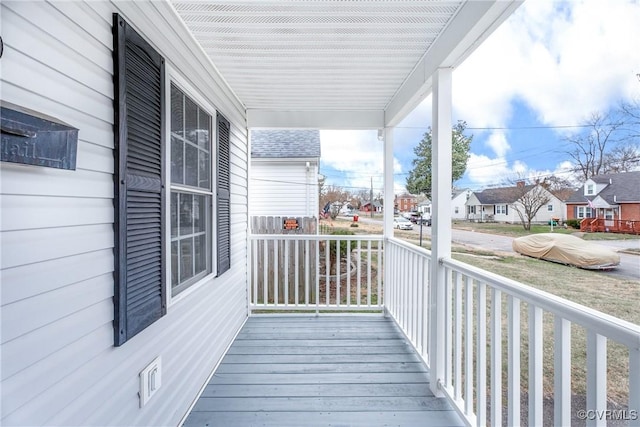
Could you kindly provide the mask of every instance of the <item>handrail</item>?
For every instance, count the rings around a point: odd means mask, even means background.
[[[551,294],[531,287],[518,282],[472,266],[453,259],[448,258],[439,260],[445,266],[461,272],[475,279],[485,282],[495,288],[506,292],[518,298],[524,302],[531,302],[536,306],[565,319],[593,330],[599,334],[605,336],[630,347],[635,348],[640,347],[640,326]]]

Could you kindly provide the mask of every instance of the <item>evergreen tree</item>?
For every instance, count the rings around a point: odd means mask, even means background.
[[[412,162],[413,168],[409,173],[406,182],[406,187],[409,192],[413,194],[424,194],[431,199],[432,173],[432,130],[430,126],[422,140],[414,149],[416,157]],[[459,120],[452,130],[452,183],[459,179],[464,175],[469,157],[469,151],[473,135],[469,136],[463,135],[467,125],[465,121]]]

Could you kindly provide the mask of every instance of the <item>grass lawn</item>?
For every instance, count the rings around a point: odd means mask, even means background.
[[[521,224],[487,223],[474,223],[462,221],[453,221],[453,228],[464,230],[474,231],[507,236],[517,237],[534,234],[551,232],[551,227],[547,225],[532,224],[531,230],[525,230]],[[582,238],[586,240],[620,240],[639,239],[637,235],[617,233],[599,233],[583,233]],[[579,233],[577,229],[554,226],[552,232],[562,234],[570,234]]]

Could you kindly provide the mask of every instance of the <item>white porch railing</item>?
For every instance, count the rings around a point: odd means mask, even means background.
[[[384,306],[382,284],[383,236],[365,235],[276,235],[251,235],[251,258],[252,266],[250,310],[303,311],[382,311]]]
[[[442,260],[437,267],[445,277],[444,307],[430,306],[429,271],[432,267],[429,251],[394,238],[384,240],[378,236],[259,235],[252,238],[251,310],[384,311],[393,318],[428,365],[435,355],[430,352],[429,323],[438,317],[434,310],[444,310],[444,339],[434,345],[444,349],[444,378],[438,378],[438,387],[469,425],[503,425],[516,426],[521,424],[521,397],[526,396],[527,425],[571,425],[572,417],[587,419],[587,425],[605,425],[609,418],[626,419],[631,426],[640,426],[640,327],[505,278],[451,259]],[[607,363],[607,345],[611,341],[626,348],[622,370],[628,370],[628,396],[622,412],[609,411],[607,405],[607,369],[622,369]],[[572,366],[572,354],[586,352],[586,408],[572,408]],[[553,390],[554,419],[543,420],[543,388],[546,380],[547,392]],[[572,332],[586,334],[586,350],[572,345]],[[334,260],[327,256],[332,246],[337,254]],[[345,264],[335,261],[346,258],[351,261]],[[523,359],[529,360],[522,370]],[[338,251],[341,241],[344,251]],[[383,282],[383,257],[385,269]]]

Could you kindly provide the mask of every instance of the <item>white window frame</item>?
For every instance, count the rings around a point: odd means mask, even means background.
[[[168,310],[175,304],[200,288],[216,276],[217,240],[216,214],[217,210],[216,189],[216,170],[217,158],[216,135],[216,118],[217,110],[191,85],[173,68],[167,63],[165,69],[165,91],[167,100],[165,107],[165,132],[167,140],[165,144],[165,155],[166,167],[165,180],[166,196],[164,201],[166,210],[165,229],[165,249],[167,256],[165,279],[167,306]],[[209,246],[211,271],[175,295],[172,295],[171,270],[171,190],[188,189],[191,193],[201,192],[191,187],[185,187],[171,183],[171,89],[172,83],[211,117],[210,156],[210,166],[211,180],[210,191],[203,191],[204,194],[211,195],[212,201],[209,220],[211,225]]]
[[[496,215],[506,215],[507,209],[506,205],[496,205]]]
[[[588,195],[594,195],[595,193],[595,184],[585,184],[585,194]]]
[[[577,209],[577,219],[594,218],[593,213],[593,209],[588,206],[578,206]],[[587,216],[587,211],[589,214],[589,216]]]
[[[547,211],[550,212],[554,212],[554,205],[552,204],[548,204],[547,207]]]

